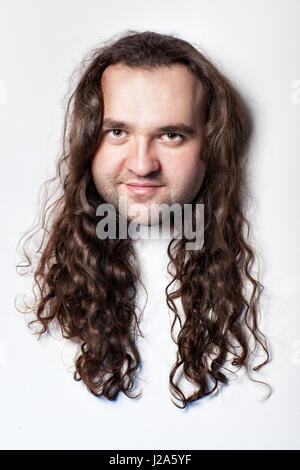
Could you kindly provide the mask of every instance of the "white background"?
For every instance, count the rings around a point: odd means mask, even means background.
[[[2,0],[0,16],[0,89],[1,221],[0,416],[0,447],[8,449],[200,449],[300,449],[300,352],[299,173],[300,76],[300,4],[298,0],[205,1],[159,0],[143,1],[59,0]],[[46,177],[51,176],[59,149],[63,111],[63,97],[67,91],[71,73],[89,49],[106,39],[127,29],[146,30],[176,34],[202,47],[224,73],[238,84],[252,111],[255,124],[249,172],[254,198],[251,218],[261,259],[265,289],[262,313],[264,330],[272,344],[272,362],[258,375],[272,385],[274,392],[267,402],[260,401],[267,391],[245,377],[223,389],[219,396],[205,399],[185,410],[179,410],[171,402],[167,381],[168,366],[163,361],[164,341],[168,341],[166,323],[161,318],[164,301],[162,279],[157,273],[157,286],[149,286],[148,326],[157,329],[158,349],[154,348],[150,337],[144,343],[145,362],[143,396],[137,401],[121,395],[116,402],[96,398],[80,383],[73,381],[71,367],[72,347],[59,340],[45,338],[38,342],[27,327],[24,318],[14,307],[14,297],[29,287],[16,273],[16,247],[19,237],[32,223],[36,213],[38,190]],[[160,257],[147,251],[143,254],[145,271],[159,273],[161,269]]]

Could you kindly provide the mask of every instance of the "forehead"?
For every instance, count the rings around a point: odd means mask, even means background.
[[[104,117],[127,121],[132,121],[147,125],[153,123],[178,120],[193,122],[200,117],[204,95],[203,86],[198,78],[184,64],[174,64],[170,66],[163,66],[156,68],[146,69],[139,67],[129,67],[123,64],[114,64],[107,67],[103,73],[101,83],[104,101]]]

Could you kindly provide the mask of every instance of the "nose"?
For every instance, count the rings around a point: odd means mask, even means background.
[[[133,172],[138,176],[146,176],[153,172],[155,172],[159,169],[160,165],[158,158],[150,144],[145,138],[141,137],[142,138],[136,138],[128,149],[128,153],[126,159],[126,165],[127,169]]]

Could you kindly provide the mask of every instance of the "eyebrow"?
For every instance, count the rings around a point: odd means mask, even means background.
[[[156,128],[156,132],[167,133],[182,133],[191,136],[195,134],[195,130],[194,128],[183,123],[175,123]],[[130,130],[133,126],[128,123],[121,121],[114,120],[110,118],[105,118],[102,124],[103,128],[110,128],[119,129],[126,128]]]

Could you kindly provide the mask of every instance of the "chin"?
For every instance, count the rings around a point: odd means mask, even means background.
[[[149,205],[151,206],[141,206],[141,209],[138,214],[135,220],[135,222],[141,225],[155,226],[160,224],[162,219],[161,209],[157,205],[156,207]]]
[[[132,222],[138,225],[145,226],[151,226],[158,225],[159,223],[159,219],[157,219],[153,220],[153,216],[151,219],[151,215],[142,215],[144,216],[132,217],[127,217],[128,222]]]

